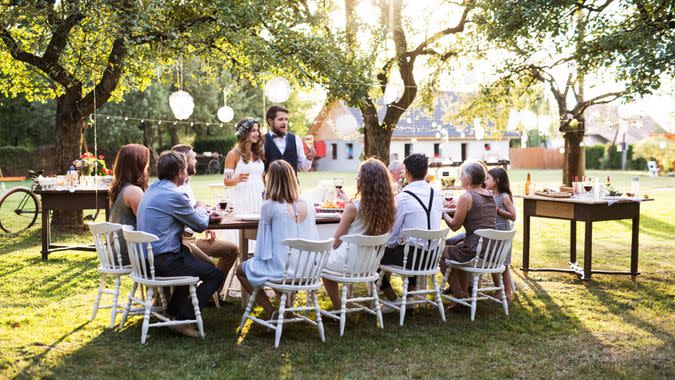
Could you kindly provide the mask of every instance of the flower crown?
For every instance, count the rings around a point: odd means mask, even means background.
[[[247,118],[242,120],[238,122],[235,128],[235,135],[237,139],[239,139],[250,131],[255,124],[260,125],[259,121],[255,119],[251,118]]]

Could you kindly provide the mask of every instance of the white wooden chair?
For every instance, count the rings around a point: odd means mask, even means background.
[[[139,231],[132,231],[124,229],[123,233],[126,241],[133,270],[131,276],[133,282],[125,308],[120,326],[122,328],[131,309],[132,303],[142,305],[144,312],[142,330],[141,343],[145,344],[148,328],[153,327],[168,326],[186,324],[197,324],[200,336],[204,338],[203,324],[196,294],[196,286],[199,281],[199,277],[189,276],[161,277],[155,276],[154,259],[151,243],[159,239],[154,235]],[[161,288],[174,286],[188,286],[191,300],[194,308],[195,319],[187,320],[172,320],[166,316],[161,314],[153,308],[156,289],[162,298],[162,303],[166,304]],[[140,286],[141,298],[136,298],[135,293]],[[160,321],[150,324],[151,315]]]
[[[383,322],[376,283],[379,277],[377,270],[384,253],[385,245],[389,237],[389,233],[377,236],[355,235],[345,235],[341,237],[342,243],[347,245],[347,260],[341,271],[324,269],[321,277],[342,284],[341,310],[321,311],[322,315],[340,320],[340,336],[343,336],[346,319],[346,313],[364,311],[376,316],[379,327],[383,329]],[[367,283],[371,296],[348,298],[348,289],[357,283]],[[371,307],[362,305],[366,302],[371,302]],[[353,307],[346,308],[349,302]]]
[[[443,295],[443,297],[460,304],[470,307],[471,313],[471,321],[475,320],[476,302],[480,300],[488,299],[502,304],[505,315],[508,315],[508,304],[505,293],[502,274],[505,269],[504,263],[506,259],[508,252],[511,248],[513,238],[517,230],[505,231],[501,231],[489,229],[480,229],[473,232],[480,237],[476,250],[477,254],[475,258],[467,262],[463,263],[451,260],[445,260],[447,267],[444,277],[444,283],[446,283],[451,269],[461,270],[470,273],[473,286],[471,297],[458,299],[450,295]],[[484,274],[497,274],[499,286],[488,286],[479,288],[480,282],[480,277]],[[498,299],[484,292],[497,291],[501,292],[501,297]]]
[[[324,332],[318,300],[317,291],[321,286],[321,274],[326,264],[334,239],[322,240],[324,241],[312,241],[301,239],[285,239],[284,244],[288,247],[287,258],[284,264],[283,277],[267,281],[261,286],[254,288],[250,297],[239,327],[239,333],[242,332],[247,319],[276,331],[275,342],[275,349],[279,346],[282,333],[283,324],[293,322],[307,322],[318,327],[321,340],[325,341]],[[260,319],[250,314],[256,299],[257,292],[264,287],[268,287],[282,293],[279,303],[278,318],[267,320]],[[286,307],[286,301],[296,291],[306,291],[308,295],[307,306],[291,307]],[[306,312],[315,311],[316,321],[294,312]],[[293,313],[293,318],[285,318],[285,313]],[[310,295],[313,306],[310,306]]]
[[[381,303],[398,310],[400,315],[400,325],[403,326],[407,305],[424,304],[431,304],[437,307],[442,321],[446,321],[444,309],[441,297],[440,285],[435,275],[439,272],[439,264],[441,255],[445,246],[445,240],[448,233],[448,228],[440,230],[406,229],[401,232],[400,237],[405,240],[403,266],[387,265],[380,265],[380,281],[386,272],[403,276],[403,290],[400,302],[393,302],[386,299],[381,299]],[[409,278],[415,276],[431,276],[434,285],[434,289],[427,289],[419,283],[420,289],[413,291],[408,291]],[[407,300],[408,295],[414,296],[421,295],[426,298]],[[435,294],[435,302],[427,299],[425,294]],[[407,239],[411,237],[416,244],[412,245]],[[408,258],[409,253],[413,254]]]
[[[98,271],[101,275],[100,283],[94,305],[90,320],[94,320],[97,314],[98,309],[111,309],[110,329],[114,328],[117,312],[122,310],[122,306],[118,304],[119,293],[120,289],[121,277],[128,275],[133,271],[130,265],[123,266],[118,236],[122,233],[122,225],[112,223],[104,222],[102,223],[87,223],[92,234],[99,261]],[[111,305],[100,306],[101,298],[103,294],[111,294],[113,297]],[[114,288],[111,290],[107,288],[107,279],[109,276],[115,278]]]
[[[652,160],[647,162],[647,166],[650,178],[651,177],[658,177],[659,173],[659,168],[657,162]]]

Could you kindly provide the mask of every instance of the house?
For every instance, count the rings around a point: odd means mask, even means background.
[[[502,159],[509,159],[509,139],[519,138],[519,134],[512,132],[497,136],[486,136],[481,140],[476,139],[473,127],[456,125],[443,119],[450,102],[455,103],[459,99],[455,93],[443,92],[437,98],[433,112],[418,108],[411,107],[402,116],[392,136],[390,148],[390,161],[401,161],[411,153],[424,153],[429,157],[440,160],[463,161],[469,159],[478,159],[488,161],[496,161]],[[364,150],[364,139],[362,134],[358,132],[350,136],[341,136],[335,127],[335,120],[342,115],[350,114],[355,118],[359,129],[364,126],[360,110],[346,106],[339,102],[333,102],[322,110],[309,130],[309,134],[313,134],[316,140],[323,140],[326,144],[326,156],[315,160],[315,169],[326,171],[355,171],[360,163]],[[386,109],[382,105],[377,113],[381,120]]]
[[[617,144],[622,143],[631,144],[635,144],[651,136],[665,133],[667,131],[656,120],[649,115],[643,114],[637,114],[627,120],[623,120],[619,118],[617,110],[621,105],[612,103],[592,106],[585,112],[586,126],[586,131],[584,139],[585,145],[605,144],[612,143]],[[625,125],[625,136],[619,133],[621,124]]]

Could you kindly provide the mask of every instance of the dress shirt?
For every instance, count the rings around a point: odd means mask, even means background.
[[[297,155],[298,157],[298,169],[304,172],[310,170],[312,164],[312,160],[308,160],[304,152],[304,146],[302,141],[299,136],[295,135]],[[286,136],[279,136],[274,133],[271,130],[268,134],[279,150],[283,155],[286,148]]]
[[[191,178],[189,176],[181,186],[178,186],[178,190],[183,192],[187,195],[191,205],[193,207],[196,205],[197,201],[193,191],[191,187],[190,182]]]
[[[391,234],[386,246],[393,248],[399,245],[400,235],[401,231],[405,229],[427,229],[427,215],[420,203],[405,191],[409,191],[417,195],[427,208],[429,201],[429,197],[431,189],[430,185],[423,180],[410,182],[396,197],[396,218],[391,230]],[[430,225],[432,230],[436,230],[440,228],[440,222],[442,217],[444,200],[440,191],[434,191],[433,203],[431,208],[430,217]]]
[[[142,198],[137,211],[137,230],[157,235],[159,240],[152,243],[153,253],[158,254],[179,252],[181,244],[183,231],[186,226],[197,232],[202,232],[208,227],[209,217],[205,210],[192,208],[188,196],[171,181],[164,179],[150,185]]]

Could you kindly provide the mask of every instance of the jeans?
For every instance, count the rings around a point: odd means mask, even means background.
[[[181,276],[192,276],[199,277],[201,283],[196,290],[199,305],[200,309],[207,305],[211,297],[221,286],[224,282],[225,278],[225,274],[214,266],[196,259],[188,253],[184,252],[177,253],[168,253],[156,255],[154,264],[155,268],[156,276],[160,277]],[[175,287],[167,308],[167,313],[177,320],[195,319],[194,309],[191,301],[188,286],[179,286]]]

